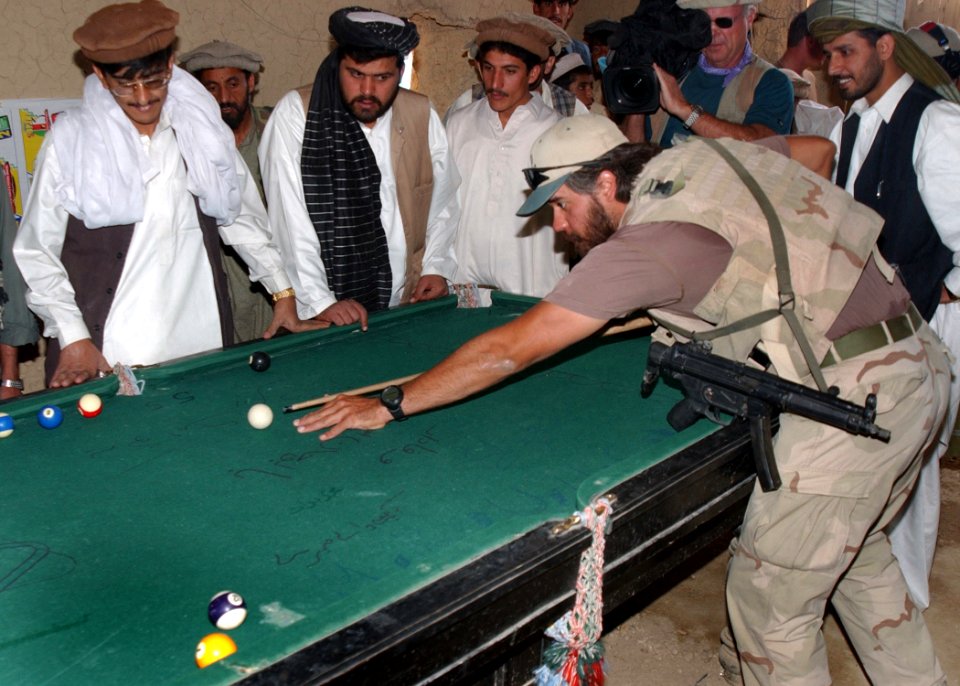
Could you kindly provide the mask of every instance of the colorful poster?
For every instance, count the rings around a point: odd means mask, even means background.
[[[28,193],[36,159],[45,136],[59,114],[67,108],[79,104],[79,99],[25,99],[0,101],[0,167],[3,173],[3,188],[9,196],[18,222],[21,217]]]

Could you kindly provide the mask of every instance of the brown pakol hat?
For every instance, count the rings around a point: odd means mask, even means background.
[[[179,14],[165,6],[158,0],[143,0],[143,2],[108,5],[89,16],[83,25],[74,32],[73,38],[80,46],[82,54],[92,61],[107,64],[114,64],[144,57],[167,47],[172,44],[176,37],[175,29],[179,20]]]
[[[518,46],[536,55],[541,61],[545,61],[550,53],[550,49],[556,40],[550,32],[529,23],[514,21],[502,16],[480,21],[477,25],[478,34],[474,42],[478,47],[487,42],[503,42]]]

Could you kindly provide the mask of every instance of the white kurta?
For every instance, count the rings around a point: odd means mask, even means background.
[[[939,460],[948,447],[960,403],[960,371],[956,358],[960,358],[960,302],[939,305],[930,324],[955,356],[948,414],[938,444],[923,466],[910,500],[888,531],[893,549],[915,602],[922,609],[929,605],[929,576],[935,550],[940,508]],[[913,150],[913,160],[920,195],[944,245],[954,253],[954,267],[943,280],[953,294],[960,294],[960,196],[957,192],[960,182],[960,107],[942,99],[927,106],[920,118]],[[889,122],[900,100],[913,83],[913,78],[905,73],[872,107],[863,99],[856,101],[849,112],[860,115],[860,123],[852,152],[846,189],[852,193],[858,173],[872,145],[881,122]],[[842,121],[834,130],[831,137],[838,149],[842,132]]]
[[[460,190],[462,213],[456,241],[457,271],[456,282],[493,287],[511,293],[541,297],[547,294],[568,271],[567,244],[551,228],[552,211],[547,207],[530,217],[517,217],[516,212],[526,199],[529,191],[521,169],[530,166],[530,151],[534,141],[562,118],[534,94],[529,102],[517,108],[503,128],[498,115],[483,98],[452,114],[447,129],[454,158],[463,180]]]
[[[336,298],[328,285],[318,237],[305,203],[301,171],[301,157],[306,120],[306,116],[300,91],[291,91],[280,100],[269,118],[259,149],[260,166],[272,229],[284,256],[286,269],[294,283],[300,317],[305,319],[315,316],[335,303]],[[437,115],[431,107],[428,131],[428,141],[433,167],[433,192],[428,217],[422,275],[439,275],[449,280],[455,272],[453,240],[460,213],[460,207],[456,192],[460,181],[451,157],[446,135]],[[371,127],[361,126],[374,153],[380,173],[381,222],[386,234],[392,278],[391,307],[399,304],[405,286],[407,245],[396,193],[396,182],[392,165],[390,144],[392,108]]]
[[[194,200],[187,188],[187,176],[174,133],[164,115],[152,137],[142,136],[140,140],[157,174],[146,183],[143,220],[136,224],[104,330],[103,355],[110,364],[152,364],[220,347],[222,340],[212,274],[204,245]],[[69,214],[60,205],[56,189],[60,181],[60,165],[54,145],[45,143],[39,155],[30,194],[13,252],[29,288],[26,301],[44,323],[46,336],[57,337],[61,347],[90,336],[74,297],[74,291],[60,258]],[[270,242],[265,210],[240,154],[235,157],[242,189],[242,210],[233,225],[219,227],[223,241],[234,246],[251,267],[251,279],[261,281],[269,292],[276,292],[290,287],[276,246]]]

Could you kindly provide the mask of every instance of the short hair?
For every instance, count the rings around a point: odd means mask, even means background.
[[[477,60],[482,61],[491,50],[496,50],[504,53],[521,60],[526,66],[528,71],[543,63],[539,56],[517,45],[503,41],[487,41],[479,46],[477,54]]]
[[[116,63],[109,63],[93,62],[101,71],[115,78],[126,78],[139,75],[148,76],[163,72],[167,69],[170,58],[173,53],[173,44],[143,57]]]
[[[808,25],[808,18],[806,12],[799,12],[793,19],[788,26],[787,43],[787,47],[794,47],[801,43],[806,38],[810,35]]]
[[[877,41],[882,37],[890,33],[888,30],[877,27],[871,27],[869,28],[864,28],[856,30],[856,33],[862,38],[868,41],[871,46],[876,46]]]
[[[364,64],[384,58],[395,57],[398,68],[403,68],[404,64],[404,56],[397,50],[346,45],[342,45],[337,48],[338,52],[338,56],[341,60],[345,56],[360,64]]]
[[[644,142],[640,143],[622,143],[594,160],[591,164],[572,173],[565,184],[578,194],[591,194],[595,188],[597,179],[602,171],[609,171],[615,175],[617,184],[615,198],[619,202],[626,203],[630,201],[635,180],[649,161],[661,152],[662,148],[654,144]]]
[[[569,88],[573,81],[574,77],[582,75],[592,76],[593,74],[592,68],[585,65],[581,65],[571,70],[554,80],[553,83],[557,86],[563,89],[569,89]]]

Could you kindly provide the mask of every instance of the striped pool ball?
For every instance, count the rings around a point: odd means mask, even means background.
[[[247,614],[246,604],[241,595],[231,591],[222,591],[214,596],[210,601],[208,607],[208,617],[213,625],[222,630],[233,630],[242,624],[246,618]]]
[[[13,417],[0,411],[0,438],[5,438],[11,435],[14,430],[14,422]]]

